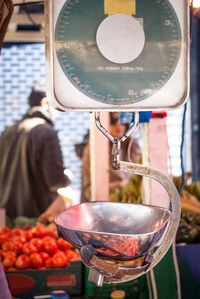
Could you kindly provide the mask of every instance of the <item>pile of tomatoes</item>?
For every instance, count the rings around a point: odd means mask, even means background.
[[[68,242],[58,236],[55,232],[48,230],[44,225],[38,225],[31,229],[28,226],[22,229],[20,228],[9,229],[8,227],[3,227],[0,231],[0,259],[3,266],[4,270],[9,271],[19,270],[38,269],[61,268],[67,267],[69,265],[69,261],[73,259],[79,259],[79,255],[77,250]]]

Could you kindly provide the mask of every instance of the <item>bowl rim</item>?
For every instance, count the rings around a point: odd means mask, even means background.
[[[57,226],[57,227],[68,230],[73,231],[84,233],[109,235],[116,236],[122,236],[137,237],[146,235],[152,235],[156,233],[162,229],[170,220],[172,216],[172,212],[168,209],[163,207],[153,205],[141,204],[124,203],[118,202],[110,202],[97,201],[93,202],[87,202],[81,203],[71,207],[64,211],[63,211],[56,216],[55,218],[55,222]],[[58,223],[58,218],[63,214],[70,210],[72,210],[75,206],[79,205],[98,204],[96,203],[108,204],[106,203],[117,205],[117,204],[130,205],[140,206],[151,207],[151,208],[160,210],[168,214],[168,216],[167,218],[155,231],[151,232],[135,234],[113,233],[109,232],[98,231],[90,230],[79,229],[75,228],[70,228],[66,226],[62,225]]]

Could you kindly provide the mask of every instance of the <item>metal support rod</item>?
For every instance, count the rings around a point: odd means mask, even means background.
[[[122,161],[120,161],[120,166],[119,170],[122,171],[143,176],[146,176],[155,180],[159,182],[166,190],[169,196],[171,203],[171,208],[172,212],[171,219],[167,232],[162,243],[153,255],[153,261],[149,267],[148,271],[152,269],[163,257],[167,252],[169,248],[172,244],[176,234],[178,227],[180,219],[181,209],[180,200],[178,192],[175,186],[171,180],[164,174],[158,170],[153,168],[144,166],[139,164],[130,163]],[[145,273],[144,272],[132,277],[125,277],[120,281],[122,282],[137,278]]]

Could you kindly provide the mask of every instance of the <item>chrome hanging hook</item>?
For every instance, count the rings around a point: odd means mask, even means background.
[[[120,160],[119,156],[121,147],[121,143],[119,139],[117,138],[115,138],[114,141],[112,149],[112,155],[114,156],[114,160],[112,165],[113,169],[118,170],[119,168]]]
[[[114,157],[114,161],[112,165],[115,170],[119,169],[119,161],[120,163],[119,155],[121,147],[121,142],[124,142],[137,128],[139,124],[139,112],[136,111],[135,114],[135,119],[133,124],[132,125],[121,138],[114,138],[102,125],[100,119],[100,112],[95,112],[95,122],[98,129],[113,143],[112,154]]]

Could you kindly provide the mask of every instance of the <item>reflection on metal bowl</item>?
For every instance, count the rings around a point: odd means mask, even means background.
[[[58,229],[59,235],[80,249],[84,245],[91,244],[95,249],[99,257],[109,260],[117,260],[124,261],[133,260],[146,255],[148,251],[154,248],[165,232],[167,225],[171,217],[171,212],[164,208],[154,206],[135,204],[108,202],[89,202],[76,205],[58,215],[55,220]]]

